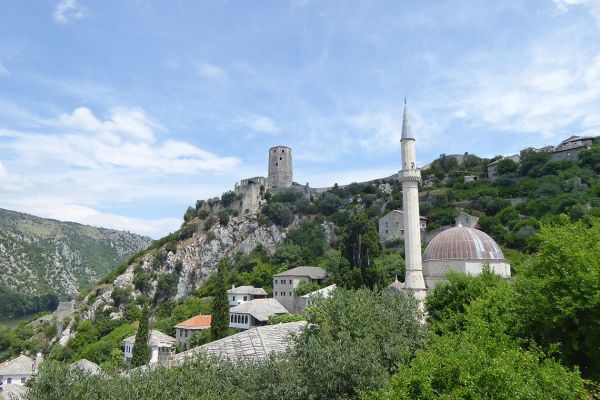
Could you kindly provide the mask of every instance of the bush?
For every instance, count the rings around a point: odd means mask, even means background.
[[[221,210],[218,215],[219,219],[220,225],[225,226],[227,226],[229,222],[230,216],[230,211],[226,209],[225,210]]]
[[[294,217],[291,209],[289,205],[282,203],[270,203],[263,208],[263,212],[268,215],[272,222],[278,225],[283,226],[288,226],[292,222]]]
[[[112,290],[111,297],[113,300],[116,307],[120,307],[122,305],[126,305],[130,302],[131,298],[131,288],[126,288],[116,287]]]
[[[341,205],[341,199],[336,195],[331,193],[327,193],[318,201],[319,209],[323,215],[328,216],[332,215],[338,210]]]
[[[134,275],[132,282],[135,288],[139,291],[144,294],[148,294],[152,287],[150,280],[150,277],[145,271],[141,270]]]
[[[221,197],[221,202],[222,206],[226,208],[232,205],[232,204],[237,198],[236,194],[232,191],[228,191],[224,193],[223,193]]]
[[[160,277],[157,283],[155,295],[153,301],[155,305],[171,299],[177,294],[177,288],[179,280],[177,276],[173,274],[167,274]]]
[[[292,322],[303,321],[304,317],[300,315],[296,314],[282,314],[278,315],[273,315],[268,318],[268,325],[274,325],[284,323],[288,323]]]

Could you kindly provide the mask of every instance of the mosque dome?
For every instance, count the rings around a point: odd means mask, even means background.
[[[395,281],[389,285],[388,284],[388,289],[393,293],[399,293],[403,291],[404,289],[405,284],[402,282],[398,281],[398,278],[396,277]]]
[[[428,245],[423,255],[423,261],[448,260],[506,260],[498,244],[487,234],[477,229],[459,226],[443,231],[434,237]]]

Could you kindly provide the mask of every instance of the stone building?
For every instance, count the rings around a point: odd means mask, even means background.
[[[148,365],[158,364],[168,366],[173,364],[175,352],[175,338],[156,330],[151,330],[149,333],[148,345],[151,351],[151,358]],[[124,348],[125,364],[130,365],[133,354],[133,349],[135,345],[135,335],[124,339]]]
[[[176,345],[180,345],[184,350],[188,350],[190,347],[190,340],[193,334],[197,333],[203,330],[210,329],[212,320],[212,315],[198,315],[179,323],[175,327],[176,335],[175,337],[176,341]]]
[[[287,271],[282,272],[273,276],[273,298],[283,305],[288,311],[293,313],[297,311],[297,298],[295,290],[301,282],[314,282],[321,286],[326,276],[326,271],[323,269],[318,267],[300,266]]]
[[[276,146],[269,149],[268,180],[269,189],[280,189],[291,188],[293,184],[292,153],[292,151],[289,147],[283,146]]]
[[[461,226],[469,228],[474,228],[478,225],[479,217],[473,216],[461,211],[455,219],[455,226]]]
[[[38,353],[37,357],[33,359],[25,355],[21,355],[11,360],[1,363],[0,364],[0,388],[9,387],[7,386],[14,385],[25,386],[28,381],[38,373],[39,364],[43,361],[41,353]]]
[[[258,299],[245,302],[230,309],[230,321],[229,325],[231,328],[242,329],[250,329],[258,326],[262,326],[267,324],[269,317],[274,315],[287,314],[288,312],[276,299],[270,298],[265,299]]]
[[[228,294],[229,306],[234,307],[240,304],[256,299],[262,299],[267,297],[267,292],[262,288],[256,288],[252,286],[240,286],[238,287],[232,286],[232,288],[228,290]]]
[[[383,242],[397,238],[401,239],[405,239],[404,211],[400,210],[393,210],[379,219],[379,230],[380,240]],[[421,231],[426,231],[426,218],[420,215],[420,221],[419,223]]]
[[[568,160],[569,161],[577,161],[579,153],[584,150],[589,149],[593,145],[594,137],[586,136],[572,136],[562,142],[554,148],[554,150],[551,154],[551,160],[554,161]]]

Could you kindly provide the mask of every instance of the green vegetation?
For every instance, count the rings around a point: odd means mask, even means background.
[[[213,303],[211,329],[210,327],[212,340],[217,340],[227,336],[227,332],[229,328],[229,301],[228,301],[226,277],[228,266],[226,262],[222,259],[219,263],[216,275],[216,285]]]
[[[21,293],[13,291],[3,287],[0,287],[0,318],[5,318],[47,311],[53,311],[57,308],[59,301],[57,294],[47,294],[39,296],[31,296]]]
[[[149,345],[149,306],[145,306],[142,311],[139,327],[135,337],[135,343],[133,349],[131,364],[132,367],[139,367],[147,364],[150,360],[151,355]]]

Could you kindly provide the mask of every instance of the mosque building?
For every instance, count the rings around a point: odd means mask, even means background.
[[[416,166],[416,143],[410,123],[405,101],[401,141],[402,153],[402,169],[398,175],[402,184],[404,213],[405,239],[405,254],[406,274],[404,283],[397,280],[388,287],[395,292],[412,292],[417,299],[423,300],[428,291],[433,290],[437,284],[447,280],[446,275],[449,271],[478,275],[483,271],[485,265],[489,265],[490,269],[497,274],[504,277],[511,277],[510,266],[497,243],[487,234],[470,226],[464,226],[457,219],[457,226],[441,232],[430,241],[423,255],[421,253],[421,237],[418,186],[421,182],[420,170]]]

